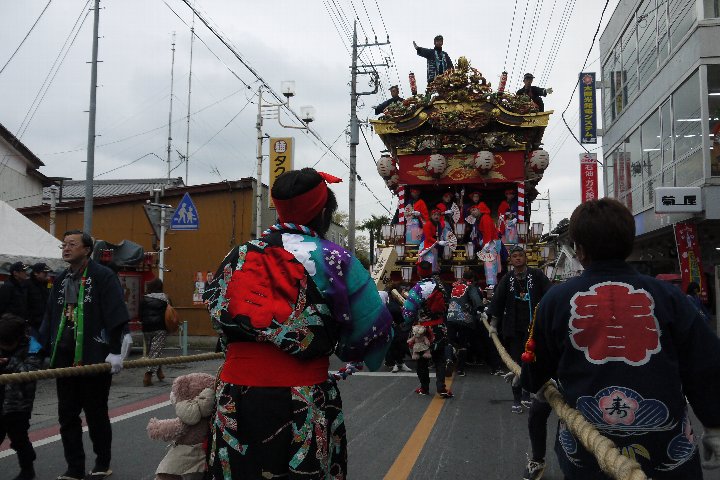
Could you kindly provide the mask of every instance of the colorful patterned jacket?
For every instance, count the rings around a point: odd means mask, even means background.
[[[307,227],[279,223],[266,231],[261,239],[253,240],[233,249],[222,262],[213,280],[206,288],[204,298],[210,311],[213,326],[220,333],[223,346],[233,342],[271,342],[284,351],[299,358],[308,359],[335,354],[342,360],[348,362],[364,362],[373,371],[380,367],[392,338],[391,317],[366,269],[342,247],[319,237]]]

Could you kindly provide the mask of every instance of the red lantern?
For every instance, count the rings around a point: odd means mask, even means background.
[[[532,338],[530,338],[526,343],[526,348],[525,346],[526,351],[530,352],[534,352],[536,344],[534,339]]]
[[[521,356],[521,358],[522,362],[527,363],[531,363],[535,361],[535,355],[534,353],[529,351],[525,351]]]

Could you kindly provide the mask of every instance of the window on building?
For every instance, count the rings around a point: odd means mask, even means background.
[[[677,186],[685,186],[703,177],[701,117],[700,106],[700,90],[698,72],[696,71],[673,95],[674,127],[674,152]]]
[[[658,186],[662,168],[661,129],[659,110],[646,119],[641,128],[642,152],[642,161],[644,184],[644,205],[650,205],[654,203],[654,188]]]
[[[633,214],[643,209],[643,182],[644,178],[643,173],[644,169],[642,163],[643,158],[641,146],[640,131],[638,127],[625,141],[624,149],[625,151],[625,161],[630,163],[630,184],[632,200],[632,208]]]
[[[624,105],[621,56],[621,48],[619,43],[613,50],[608,59],[604,68],[604,98],[606,115],[605,120],[608,126],[623,109]]]
[[[705,18],[720,18],[720,0],[704,0],[704,12]]]
[[[635,22],[631,22],[624,34],[622,38],[622,59],[623,81],[623,92],[625,96],[625,104],[629,103],[638,94],[638,56],[636,30],[636,26]]]
[[[603,159],[604,163],[604,179],[606,184],[605,189],[605,196],[611,198],[617,198],[615,190],[615,165],[614,161],[616,157],[617,149],[608,155],[604,155]]]
[[[613,79],[614,65],[614,57],[612,54],[608,60],[602,67],[602,81],[603,88],[602,92],[603,112],[603,125],[610,125],[615,118],[614,103],[614,91],[612,77]]]
[[[710,147],[711,176],[720,176],[720,65],[708,65],[707,70],[708,86],[709,128],[711,144]]]
[[[667,11],[668,7],[668,0],[657,0],[658,50],[658,62],[661,62],[667,58],[669,54],[668,17]]]
[[[671,107],[671,101],[667,100],[661,107],[660,111],[661,125],[661,139],[662,167],[662,186],[674,186],[674,170],[672,146],[672,130]]]
[[[657,11],[656,0],[644,0],[637,13],[636,22],[637,20],[639,65],[639,84],[641,88],[648,84],[652,79],[652,75],[655,71],[657,67]]]
[[[669,0],[669,17],[670,21],[669,28],[671,48],[674,50],[685,35],[690,29],[696,18],[695,0]]]

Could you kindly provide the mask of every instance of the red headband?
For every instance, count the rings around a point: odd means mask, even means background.
[[[328,195],[328,190],[327,183],[337,183],[342,182],[342,179],[323,172],[316,172],[324,179],[319,184],[303,194],[284,200],[273,198],[273,202],[277,210],[279,222],[290,222],[305,225],[311,222],[322,210],[326,203]]]

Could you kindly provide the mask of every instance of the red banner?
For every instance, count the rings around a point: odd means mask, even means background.
[[[597,154],[593,153],[585,153],[580,155],[581,192],[581,203],[597,199],[598,197],[598,179],[597,158]]]
[[[700,256],[700,249],[696,226],[694,223],[681,222],[674,225],[674,230],[682,283],[682,291],[685,292],[690,282],[696,282],[700,287],[700,297],[705,303],[707,300],[707,287],[703,273]]]
[[[521,151],[495,153],[492,168],[488,173],[482,173],[476,168],[474,163],[476,154],[452,154],[436,155],[446,162],[447,166],[444,172],[438,177],[433,176],[426,168],[430,159],[431,155],[404,155],[398,157],[399,167],[399,183],[407,185],[437,184],[474,183],[498,183],[523,181],[525,177],[525,153]]]

